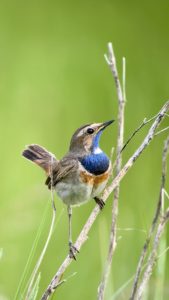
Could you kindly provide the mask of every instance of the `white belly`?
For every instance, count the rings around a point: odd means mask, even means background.
[[[80,205],[84,203],[89,200],[90,200],[92,192],[92,185],[87,185],[83,183],[74,184],[70,183],[59,182],[58,184],[57,182],[56,188],[55,188],[58,195],[61,199],[66,205]]]
[[[93,187],[92,194],[92,198],[93,198],[97,196],[103,191],[106,186],[108,180],[106,181],[105,181],[101,183],[100,184]]]
[[[55,189],[59,197],[66,205],[71,205],[75,206],[76,205],[78,206],[82,204],[99,195],[104,189],[108,180],[110,174],[111,168],[111,163],[106,173],[96,176],[94,176],[85,170],[81,164],[78,176],[74,176],[70,181],[58,182],[55,187]]]

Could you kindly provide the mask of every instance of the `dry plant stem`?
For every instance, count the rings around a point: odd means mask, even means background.
[[[143,275],[143,278],[140,285],[135,299],[140,300],[142,297],[142,295],[145,290],[146,285],[152,273],[153,267],[156,261],[157,257],[157,252],[160,241],[161,236],[165,228],[165,226],[169,219],[169,209],[167,209],[160,222],[158,226],[153,245],[153,248],[149,257],[148,260],[146,269]]]
[[[146,240],[144,244],[140,258],[138,264],[135,277],[134,280],[132,291],[130,299],[131,300],[137,299],[136,296],[138,284],[142,269],[143,269],[143,265],[144,261],[152,236],[160,215],[162,205],[163,191],[165,186],[166,174],[166,164],[167,156],[169,149],[169,137],[168,137],[165,142],[163,151],[162,160],[162,170],[161,183],[159,197],[155,214]]]
[[[114,179],[110,185],[106,188],[103,194],[102,199],[106,202],[107,199],[112,192],[115,188],[120,182],[129,170],[133,165],[137,159],[147,147],[150,143],[154,137],[156,129],[157,129],[164,118],[166,113],[169,111],[169,101],[167,101],[158,114],[154,122],[149,130],[147,135],[140,146],[134,153],[124,166],[119,173]],[[72,259],[67,256],[63,262],[54,276],[42,297],[41,300],[45,300],[49,298],[49,297],[54,291],[57,287],[65,271],[68,267],[72,261]],[[96,206],[91,213],[75,243],[75,247],[80,250],[80,249],[87,239],[88,238],[88,234],[100,211],[99,207],[97,206]]]
[[[134,297],[130,299],[141,299],[143,293],[146,285],[151,275],[153,267],[155,263],[157,255],[157,250],[160,240],[161,235],[168,220],[169,216],[169,210],[168,208],[162,217],[158,227],[157,232],[155,236],[154,243],[152,251],[149,256],[146,269],[142,277],[142,280],[139,287],[138,288],[138,292],[136,289]],[[163,206],[163,193],[165,185],[166,179],[167,160],[167,156],[169,152],[169,135],[168,137],[165,141],[164,146],[162,158],[162,174],[160,191],[159,200],[157,206],[156,212],[152,225],[152,229],[154,229],[160,215],[162,206]],[[141,269],[140,267],[140,271],[141,273]],[[151,235],[150,238],[151,240]],[[138,280],[137,283],[138,285]]]
[[[25,300],[29,300],[30,295],[32,290],[33,285],[40,266],[42,262],[48,246],[50,240],[53,232],[55,222],[56,214],[56,210],[54,200],[54,192],[52,188],[51,189],[51,197],[53,212],[52,219],[49,231],[46,242],[45,243],[44,247],[36,264],[31,276],[30,282],[28,287],[27,292],[25,299]],[[51,163],[50,172],[51,180],[53,183],[52,165],[53,167],[53,156],[51,159]]]
[[[122,92],[125,91],[125,61],[123,58],[123,91],[122,90],[118,74],[115,57],[112,45],[113,44],[109,43],[108,46],[109,57],[106,60],[110,68],[113,75],[116,87],[117,94],[118,100],[118,126],[117,149],[117,154],[115,170],[116,177],[120,171],[122,162],[122,157],[121,150],[123,145],[124,129],[124,115],[125,101],[125,97]],[[106,286],[110,271],[112,260],[113,255],[116,245],[116,228],[118,212],[119,190],[119,184],[118,184],[114,191],[114,199],[112,207],[112,220],[110,236],[109,246],[107,259],[105,268],[102,279],[98,288],[98,298],[99,300],[103,300]]]

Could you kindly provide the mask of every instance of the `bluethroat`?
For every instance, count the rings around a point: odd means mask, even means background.
[[[70,257],[75,259],[75,254],[79,251],[75,247],[72,242],[71,226],[72,206],[78,206],[86,202],[90,199],[93,198],[102,210],[104,204],[103,200],[98,197],[105,187],[111,173],[111,162],[105,153],[100,149],[99,144],[100,137],[104,129],[111,124],[114,120],[102,123],[95,123],[84,125],[76,130],[71,139],[68,153],[60,160],[57,160],[55,156],[44,148],[38,145],[34,144],[29,145],[23,152],[22,155],[29,160],[31,160],[45,170],[47,177],[45,184],[46,184],[50,190],[51,188],[55,189],[59,197],[67,206],[69,222],[69,253]]]

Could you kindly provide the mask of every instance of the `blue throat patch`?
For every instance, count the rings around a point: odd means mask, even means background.
[[[100,153],[95,152],[96,149],[100,149],[99,147],[99,143],[100,137],[102,133],[102,130],[98,132],[98,134],[94,137],[93,142],[91,149],[91,154],[79,159],[84,168],[89,172],[95,175],[100,175],[107,171],[107,170],[109,166],[109,159],[105,153],[101,151]]]
[[[109,166],[109,159],[105,153],[102,152],[98,154],[91,154],[86,156],[82,158],[80,158],[80,161],[84,168],[89,172],[95,175],[100,175],[107,171],[107,170]]]

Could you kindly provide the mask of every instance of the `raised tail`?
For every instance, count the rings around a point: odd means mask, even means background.
[[[44,169],[47,175],[50,175],[53,168],[56,165],[57,161],[55,156],[44,148],[40,146],[35,144],[32,144],[28,146],[27,147],[22,153],[23,156],[29,160],[33,162],[39,166],[43,169]]]

